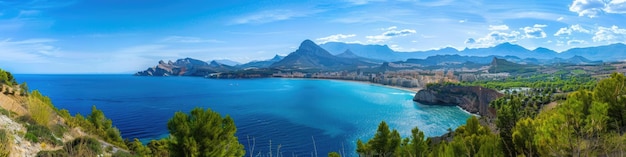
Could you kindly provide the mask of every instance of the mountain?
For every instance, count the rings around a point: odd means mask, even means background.
[[[280,61],[273,64],[269,67],[273,68],[289,70],[307,70],[311,69],[324,70],[336,70],[347,69],[352,68],[353,69],[359,66],[367,65],[371,65],[373,64],[360,61],[357,59],[343,58],[335,56],[330,53],[321,47],[310,40],[306,40],[301,43],[299,47],[296,51],[291,53]]]
[[[576,48],[570,49],[561,53],[561,55],[565,58],[577,56],[581,56],[592,60],[617,61],[626,60],[626,45],[622,43],[618,43],[609,45],[602,46],[582,48]]]
[[[252,61],[248,63],[243,64],[236,66],[236,67],[244,69],[253,68],[267,68],[272,65],[272,64],[277,62],[283,59],[284,57],[285,56],[276,55],[271,59],[260,61]]]
[[[533,72],[537,70],[534,66],[530,65],[526,65],[514,63],[506,60],[507,59],[502,59],[495,57],[494,57],[492,61],[488,70],[491,73],[499,73],[503,72],[512,73],[518,73]]]
[[[577,55],[567,59],[557,58],[555,58],[551,60],[547,61],[545,61],[546,63],[555,64],[564,64],[583,65],[589,65],[600,64],[603,62],[601,61],[593,61],[581,56],[580,56]]]
[[[528,59],[548,60],[556,58],[570,58],[576,56],[581,56],[593,60],[616,61],[622,60],[626,60],[626,45],[620,43],[602,46],[582,48],[575,48],[564,51],[560,53],[546,48],[540,47],[533,50],[530,50],[518,45],[510,43],[503,43],[492,47],[482,48],[466,48],[460,51],[450,47],[434,50],[407,52],[398,52],[391,50],[387,45],[364,45],[351,43],[330,42],[320,45],[320,46],[326,49],[333,54],[339,54],[349,49],[356,55],[367,58],[374,58],[392,62],[410,59],[424,59],[430,56],[443,55],[455,55],[487,57],[492,56],[515,56],[519,58]],[[526,60],[532,62],[532,60]]]
[[[408,59],[401,63],[407,63],[418,64],[424,66],[444,65],[449,64],[459,64],[467,62],[472,62],[482,64],[489,64],[495,56],[480,57],[478,56],[461,56],[457,54],[455,55],[437,55],[428,57],[425,59]]]
[[[488,56],[492,55],[505,56],[509,55],[510,56],[516,56],[522,58],[532,58],[528,56],[533,56],[531,51],[525,48],[518,45],[513,44],[506,42],[508,43],[503,43],[495,46],[486,48],[466,49],[460,52],[461,53],[465,55],[474,56]]]
[[[222,64],[230,66],[234,66],[242,64],[241,63],[234,61],[226,59],[223,59],[219,60],[212,60],[221,64]]]
[[[401,57],[397,56],[397,53],[391,49],[386,45],[365,45],[349,43],[333,42],[328,42],[319,46],[327,50],[332,54],[339,54],[345,52],[346,50],[350,50],[356,55],[367,58],[374,58],[387,61],[392,61],[405,60]]]
[[[359,56],[355,54],[349,49],[346,50],[346,51],[340,54],[334,55],[341,58],[352,59],[360,60],[361,61],[376,64],[380,64],[384,62],[385,61],[380,60],[367,58]]]
[[[210,64],[200,60],[191,58],[185,58],[183,59],[179,59],[175,62],[169,61],[166,63],[161,60],[155,67],[151,67],[146,70],[135,73],[135,75],[140,76],[202,76],[207,75],[213,73],[231,71],[237,69],[233,67],[213,61]]]

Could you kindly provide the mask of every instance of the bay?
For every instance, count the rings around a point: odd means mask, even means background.
[[[72,115],[78,113],[85,115],[89,114],[93,105],[105,113],[121,131],[123,138],[137,138],[145,142],[168,136],[167,121],[178,111],[187,112],[196,107],[209,108],[223,115],[229,115],[234,119],[238,129],[236,134],[248,153],[254,140],[254,154],[268,154],[271,143],[274,155],[279,144],[281,154],[288,155],[308,156],[315,152],[313,140],[318,153],[323,156],[331,151],[344,152],[352,156],[355,152],[355,144],[357,139],[367,140],[373,136],[379,123],[384,120],[393,129],[397,129],[403,137],[408,137],[412,128],[417,126],[428,136],[438,136],[444,134],[448,128],[454,129],[463,124],[470,115],[456,107],[450,106],[427,106],[412,101],[413,92],[364,83],[330,80],[269,78],[261,79],[208,79],[196,77],[141,77],[126,75],[16,75],[17,82],[26,82],[31,89],[36,89],[50,97],[57,108],[69,110]]]

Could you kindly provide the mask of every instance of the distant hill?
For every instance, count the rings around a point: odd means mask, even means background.
[[[567,58],[577,56],[581,56],[592,60],[615,61],[622,60],[626,60],[626,45],[622,43],[618,43],[609,45],[602,46],[582,48],[575,48],[565,51],[560,54],[563,58]]]
[[[332,54],[339,54],[345,52],[346,50],[350,50],[356,55],[367,58],[374,58],[383,60],[388,61],[393,61],[404,60],[403,57],[398,56],[396,52],[391,49],[386,45],[370,45],[352,44],[337,42],[330,42],[320,45],[324,49],[329,51]]]
[[[490,65],[490,67],[488,71],[491,73],[499,73],[503,72],[512,73],[518,73],[533,72],[537,70],[534,66],[530,65],[517,64],[517,63],[510,62],[505,59],[501,59],[494,57]]]
[[[243,64],[236,66],[236,67],[244,69],[253,68],[267,68],[272,65],[272,64],[277,62],[283,59],[284,57],[285,56],[276,55],[271,59],[260,61],[252,61],[248,63]]]
[[[306,40],[301,43],[299,47],[296,51],[291,53],[280,61],[273,64],[269,67],[274,68],[288,70],[310,70],[314,69],[321,70],[332,70],[349,69],[353,69],[358,66],[369,65],[373,65],[370,63],[364,62],[357,59],[345,58],[338,57],[333,55],[327,51],[310,40]]]
[[[222,64],[230,66],[234,66],[242,64],[241,63],[234,61],[226,59],[223,59],[219,60],[212,60],[221,64]]]
[[[369,45],[341,43],[339,42],[329,42],[321,45],[319,45],[334,54],[339,54],[349,49],[355,54],[362,57],[379,59],[387,61],[403,61],[409,59],[424,59],[430,56],[443,55],[457,55],[482,57],[495,56],[515,56],[519,58],[530,58],[539,59],[570,58],[575,56],[579,56],[594,60],[613,61],[626,60],[626,45],[621,43],[603,46],[583,48],[574,48],[560,53],[546,48],[540,47],[533,50],[529,50],[519,45],[508,43],[503,43],[492,47],[484,48],[467,48],[460,51],[456,49],[448,47],[443,49],[422,51],[406,52],[398,52],[391,50],[387,45]]]
[[[340,54],[334,55],[341,58],[354,59],[365,62],[376,64],[380,64],[384,62],[383,60],[372,59],[359,56],[355,54],[349,49],[344,52]]]

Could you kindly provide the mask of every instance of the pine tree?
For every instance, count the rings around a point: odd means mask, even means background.
[[[201,108],[196,108],[191,111],[189,115],[182,112],[175,113],[174,117],[169,120],[167,126],[172,138],[169,145],[170,149],[170,155],[175,156],[193,157],[202,156],[243,156],[245,152],[242,145],[239,143],[238,139],[235,135],[236,129],[233,119],[228,116],[223,118],[216,112],[212,111],[209,109],[205,110]]]

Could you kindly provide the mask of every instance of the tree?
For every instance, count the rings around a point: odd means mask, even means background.
[[[125,141],[126,144],[129,150],[136,156],[143,157],[147,157],[151,155],[151,150],[145,146],[136,138],[135,137],[133,141]]]
[[[610,118],[609,123],[611,125],[611,129],[616,129],[618,128],[625,129],[626,127],[626,78],[623,74],[613,73],[609,78],[599,81],[599,82],[593,92],[594,94],[594,101],[598,101],[609,105],[608,114]]]
[[[172,138],[169,143],[170,155],[177,156],[193,157],[202,156],[243,156],[245,152],[243,145],[239,143],[238,139],[235,135],[237,129],[232,118],[229,116],[222,118],[220,114],[209,109],[205,110],[201,108],[196,108],[191,111],[189,115],[182,112],[176,112],[174,117],[169,120],[167,126]]]
[[[97,109],[95,106],[92,106],[92,111],[90,115],[86,118],[94,125],[95,129],[100,130],[107,130],[107,129],[112,127],[112,121],[109,119],[107,119],[102,111]]]
[[[152,156],[162,156],[160,157],[170,156],[168,148],[168,139],[161,139],[159,140],[151,140],[147,145],[147,147],[151,150]]]
[[[534,121],[530,118],[526,118],[517,122],[517,123],[513,130],[512,139],[515,146],[516,151],[525,155],[526,156],[537,156],[536,147],[534,143],[535,129]]]
[[[330,152],[328,155],[328,157],[341,157],[341,155],[339,153],[335,152]]]
[[[368,141],[368,144],[369,148],[373,149],[374,152],[378,154],[386,154],[391,151],[389,151],[388,147],[390,132],[389,128],[386,122],[382,121],[379,125],[376,133],[372,140]]]
[[[411,154],[414,154],[414,156],[425,156],[427,155],[428,147],[428,142],[424,140],[425,136],[423,132],[417,127],[416,127],[411,130],[411,137],[410,144],[408,144],[411,150]]]
[[[22,92],[21,94],[25,96],[28,95],[29,90],[28,86],[26,82],[24,82],[18,86],[20,86],[20,91]]]

